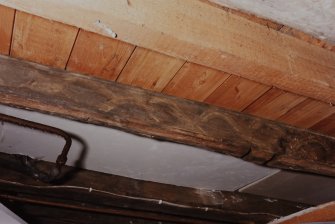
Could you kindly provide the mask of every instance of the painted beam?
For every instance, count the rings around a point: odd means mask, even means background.
[[[201,103],[169,96],[125,85],[59,70],[36,64],[22,61],[4,56],[0,56],[0,103],[16,107],[26,108],[80,121],[119,129],[140,135],[158,139],[192,145],[241,158],[248,161],[273,167],[314,173],[335,176],[335,138],[326,136],[302,129],[298,129],[284,124],[259,118]]]
[[[63,178],[55,185],[45,184],[35,180],[24,174],[25,170],[17,156],[4,153],[0,153],[0,167],[3,172],[0,173],[0,200],[10,200],[30,204],[82,211],[138,218],[154,221],[161,221],[165,223],[226,223],[266,223],[272,220],[301,210],[310,206],[304,204],[269,198],[242,193],[234,192],[204,190],[182,187],[139,180],[86,170],[81,170],[70,167],[63,169]],[[39,161],[37,165],[46,171],[56,164]]]
[[[0,4],[40,16],[82,28],[86,30],[98,33],[172,56],[244,77],[258,82],[302,95],[321,100],[328,103],[335,103],[335,53],[272,29],[238,15],[214,6],[205,1],[181,0],[172,0],[168,1],[162,0],[149,1],[133,0],[98,1],[86,0],[82,1],[64,0],[35,0],[33,5],[30,1],[14,0],[0,0]]]

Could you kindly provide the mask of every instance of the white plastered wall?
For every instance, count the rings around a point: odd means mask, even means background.
[[[68,165],[74,165],[77,159],[83,156],[83,166],[88,169],[125,176],[133,178],[190,187],[223,190],[235,190],[278,171],[276,170],[258,166],[232,157],[189,146],[168,142],[163,142],[130,134],[117,130],[73,121],[43,114],[0,105],[0,113],[6,114],[49,125],[60,128],[77,136],[70,151]],[[10,153],[20,153],[54,162],[64,143],[62,138],[31,129],[19,127],[8,123],[0,124],[0,151]]]

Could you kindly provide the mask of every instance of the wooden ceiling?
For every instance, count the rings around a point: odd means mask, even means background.
[[[180,57],[172,57],[147,48],[141,47],[95,33],[12,9],[0,5],[0,41],[0,53],[66,70],[95,76],[100,78],[130,85],[179,97],[203,102],[269,119],[276,120],[299,127],[312,129],[326,134],[335,136],[335,108],[332,104],[333,100],[333,93],[321,87],[322,92],[317,92],[318,86],[307,86],[302,80],[301,85],[294,80],[286,80],[285,76],[278,74],[270,75],[273,79],[270,83],[267,78],[254,76],[253,80],[242,77],[238,70],[225,67],[220,70],[215,69],[212,63],[206,66],[195,63],[193,58],[186,60]],[[313,83],[322,82],[314,79],[318,72],[327,72],[323,75],[331,89],[334,72],[334,64],[330,64],[335,58],[334,48],[326,43],[295,30],[276,23],[227,9],[219,9],[224,12],[228,12],[255,25],[261,24],[263,28],[272,32],[281,33],[289,40],[299,45],[293,48],[300,48],[306,45],[314,51],[314,55],[304,55],[315,59],[316,53],[324,57],[328,57],[328,63],[323,67],[316,64],[308,59],[298,62],[308,70],[312,69],[316,71],[312,76],[304,73]],[[270,52],[265,52],[270,43],[258,44],[260,52],[266,53],[267,63],[279,64]],[[278,83],[287,85],[281,89],[276,87]],[[307,96],[314,96],[325,101],[314,99]],[[251,47],[247,42],[244,48]],[[233,69],[238,75],[230,73]],[[252,74],[253,67],[248,66]],[[327,63],[321,60],[317,63]],[[302,53],[308,53],[305,49]],[[282,89],[288,89],[293,91],[287,91]],[[313,68],[308,67],[313,64]],[[275,41],[272,45],[276,46]],[[292,75],[297,76],[302,74]]]
[[[292,28],[233,10],[217,6],[205,1],[188,1],[178,0],[149,2],[133,0],[114,2],[116,10],[110,8],[110,3],[101,1],[93,8],[84,1],[80,8],[68,1],[50,1],[46,4],[41,0],[36,0],[35,4],[17,1],[6,2],[0,0],[0,3],[14,8],[0,5],[0,54],[41,64],[110,81],[109,83],[74,76],[69,78],[70,87],[74,89],[76,81],[86,85],[89,91],[90,85],[97,86],[101,85],[101,97],[109,93],[117,98],[130,101],[132,93],[137,93],[149,99],[159,99],[155,94],[137,89],[115,93],[119,88],[110,84],[116,82],[148,90],[204,103],[281,122],[303,128],[311,129],[329,135],[335,136],[335,78],[335,47]],[[273,123],[257,126],[251,118],[244,120],[245,124],[254,134],[247,133],[247,143],[259,140],[260,147],[241,152],[232,147],[229,153],[253,162],[261,162],[269,166],[301,170],[328,175],[334,176],[332,159],[335,157],[332,149],[334,139],[278,125],[279,135],[272,138],[266,137],[266,131]],[[283,133],[306,137],[307,145],[313,145],[314,139],[326,142],[325,153],[320,156],[309,151],[296,152],[294,147],[278,155],[275,146],[284,144],[276,138]],[[192,114],[188,114],[183,108],[198,108],[199,104],[167,97],[168,105],[178,104],[177,108],[181,115],[189,115],[187,127],[193,128]],[[166,131],[154,128],[145,130],[145,124],[129,123],[127,127],[148,136]],[[38,67],[28,70],[47,88],[51,88],[47,81],[52,79],[42,77],[47,71]],[[191,136],[201,134],[190,132],[188,138],[183,143],[205,146],[214,142]],[[81,99],[78,108],[82,109],[90,103],[93,112],[101,110],[101,104],[95,105],[94,98],[89,98],[84,104],[85,99]],[[34,93],[34,84],[26,83],[21,71],[18,82],[27,85],[19,90]],[[71,110],[71,98],[65,104],[70,108],[64,116],[84,116],[77,119],[84,120],[86,114],[76,115],[79,111]],[[205,126],[213,137],[222,125],[208,122]],[[59,72],[59,79],[53,79],[60,90],[67,73]],[[109,114],[100,112],[92,123],[103,123]],[[19,71],[26,65],[5,59]],[[219,141],[215,138],[215,147],[224,147],[223,141],[231,143],[226,139]],[[177,125],[165,126],[180,131],[181,135],[184,130]],[[156,112],[164,117],[166,108],[161,107]],[[225,138],[231,137],[233,143],[235,133],[225,133]],[[146,108],[150,108],[151,100],[143,101]],[[50,105],[56,107],[57,100],[50,99]],[[109,126],[125,125],[121,118],[119,122]],[[294,167],[297,158],[304,162]],[[212,107],[207,112],[215,114],[216,109]],[[178,141],[179,136],[175,136],[168,140]],[[67,96],[80,96],[72,91]],[[44,91],[52,96],[52,89]],[[312,167],[322,164],[324,169]],[[146,122],[146,115],[139,120]],[[235,113],[233,121],[238,120]],[[224,117],[220,110],[219,115]]]

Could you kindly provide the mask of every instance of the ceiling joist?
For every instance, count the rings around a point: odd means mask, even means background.
[[[0,0],[0,4],[50,19],[68,24],[111,37],[172,56],[234,74],[265,84],[313,98],[329,103],[335,103],[335,85],[334,81],[335,69],[335,53],[267,27],[238,15],[214,6],[205,1],[164,0],[152,1],[129,0],[125,1],[82,1],[78,4],[69,0],[36,0],[33,5],[29,2],[17,0],[9,1]]]
[[[160,221],[164,223],[191,223],[196,224],[213,223],[249,223],[252,219],[253,223],[266,223],[272,220],[301,210],[310,206],[304,204],[242,193],[234,192],[203,190],[156,183],[85,170],[74,169],[70,167],[63,168],[64,176],[58,185],[51,185],[36,181],[24,174],[24,170],[20,170],[21,162],[13,155],[0,153],[0,167],[3,172],[0,173],[0,201],[9,200],[30,205],[43,205],[47,208],[52,207],[66,208],[92,214],[98,213],[92,216],[98,217],[109,215],[114,215],[144,219],[144,220]],[[55,166],[55,164],[39,161],[39,166],[47,170]],[[109,223],[109,218],[105,217],[102,222],[98,219],[89,223]],[[57,221],[64,218],[63,213],[58,213]],[[24,213],[25,209],[17,213]],[[7,167],[15,167],[15,170]],[[81,223],[87,223],[78,220]]]
[[[0,103],[20,107],[36,110],[89,123],[116,128],[143,136],[197,146],[237,157],[249,161],[267,166],[335,176],[335,152],[333,148],[335,144],[334,138],[279,123],[234,112],[205,104],[168,96],[150,91],[80,75],[14,59],[4,56],[0,56]]]

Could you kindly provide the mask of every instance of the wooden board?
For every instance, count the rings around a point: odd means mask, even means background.
[[[93,33],[82,30],[80,30],[66,69],[70,71],[78,72],[93,75],[104,79],[111,80],[116,80],[129,58],[131,54],[136,47],[133,45]]]
[[[274,88],[272,88],[244,110],[243,112],[257,116],[269,119],[275,120],[285,114],[294,107],[307,98],[281,90]]]
[[[271,87],[245,79],[244,78],[232,75],[207,98],[205,102],[218,106],[238,111],[242,111],[248,106],[256,100],[271,88]]]
[[[37,0],[33,3],[17,0],[10,1],[0,0],[1,4],[54,20],[59,21],[108,36],[115,37],[126,42],[186,60],[230,73],[271,86],[274,86],[295,93],[324,101],[335,103],[335,85],[334,81],[335,67],[335,53],[285,34],[214,6],[202,1],[169,0],[171,1],[159,0],[154,2],[137,0],[125,1],[105,1],[97,2],[85,1],[80,4],[74,4],[69,0]]]
[[[182,60],[168,56],[149,50],[142,48],[136,48],[120,75],[116,82],[127,84],[147,89],[156,91],[161,92],[168,83],[174,76],[178,70],[182,67],[185,62]]]
[[[249,161],[274,167],[279,167],[335,176],[335,153],[333,149],[335,139],[275,122],[254,117],[201,103],[168,96],[158,93],[89,77],[57,70],[32,63],[27,63],[0,55],[0,103],[9,105],[37,110],[81,121],[120,129],[140,135],[170,141],[197,146],[242,158]]]
[[[63,173],[65,177],[59,181],[58,185],[41,183],[26,175],[18,156],[0,153],[0,169],[5,172],[0,172],[0,200],[6,199],[43,205],[48,205],[79,210],[94,211],[102,213],[141,218],[149,220],[162,221],[176,223],[202,224],[209,223],[247,223],[251,222],[258,223],[265,223],[279,217],[311,207],[305,204],[235,192],[203,190],[176,186],[134,179],[86,170],[82,170],[65,167]],[[46,172],[56,164],[41,161],[38,166]]]
[[[9,55],[10,47],[11,43],[11,39],[13,26],[14,20],[15,10],[4,6],[0,5],[0,54]]]
[[[40,63],[58,68],[65,68],[67,62],[78,31],[78,29],[67,25],[40,18],[36,16],[17,11],[16,14],[13,35],[12,47],[11,52],[11,56],[24,59],[31,61]]]
[[[280,117],[278,120],[298,127],[304,128],[308,128],[314,125],[325,118],[335,113],[335,107],[329,104],[328,104],[318,101],[310,99],[306,99],[301,103],[299,104],[287,113]]]
[[[335,113],[327,117],[311,127],[311,129],[325,134],[330,135],[335,137]]]
[[[311,223],[319,224],[324,223],[330,223],[328,224],[334,223],[335,217],[335,201],[320,205],[316,207],[310,208],[307,209],[280,219],[272,222],[269,224],[292,224]]]
[[[203,101],[218,87],[229,77],[229,74],[216,70],[211,69],[203,66],[187,62],[179,71],[175,76],[168,84],[165,88],[163,92],[167,94],[198,101]]]

